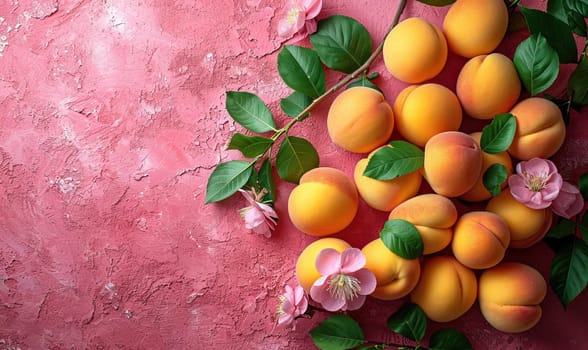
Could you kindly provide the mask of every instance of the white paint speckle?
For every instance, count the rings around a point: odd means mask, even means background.
[[[206,54],[203,60],[202,65],[205,69],[211,73],[213,72],[216,64],[216,61],[212,52],[210,52]]]
[[[104,286],[103,288],[103,292],[108,295],[109,299],[111,299],[111,300],[118,295],[118,293],[115,285],[111,282],[107,282]]]
[[[2,57],[4,52],[6,48],[9,44],[8,43],[7,38],[4,34],[3,36],[0,36],[0,57]]]
[[[76,186],[76,183],[72,177],[68,177],[66,178],[61,178],[57,179],[56,183],[58,186],[60,191],[65,194],[75,190]]]

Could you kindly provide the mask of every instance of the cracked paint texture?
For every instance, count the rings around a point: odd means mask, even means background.
[[[298,253],[314,239],[297,231],[287,218],[286,202],[293,185],[280,182],[276,209],[281,218],[275,235],[269,240],[245,231],[236,210],[245,205],[239,195],[214,205],[204,205],[206,180],[217,163],[239,158],[239,154],[225,149],[231,134],[239,129],[224,109],[226,90],[253,91],[268,104],[281,124],[287,119],[279,113],[279,101],[290,92],[277,75],[276,54],[283,43],[276,35],[277,22],[285,12],[286,1],[254,0],[184,1],[128,0],[0,0],[0,349],[308,349],[313,347],[307,332],[326,316],[298,321],[296,330],[274,328],[277,299],[285,283],[294,283],[294,266]],[[526,349],[579,348],[588,342],[584,329],[588,300],[585,293],[565,312],[551,291],[545,303],[543,321],[533,330],[518,336],[499,333],[485,323],[476,307],[450,326],[463,329],[477,349]],[[335,13],[352,16],[366,25],[376,43],[383,38],[397,3],[377,0],[325,1],[321,18]],[[350,175],[359,155],[348,154],[330,143],[325,124],[328,101],[292,133],[308,138],[321,151],[321,165],[339,167]],[[588,119],[573,113],[568,141],[555,159],[569,182],[588,169]],[[402,302],[383,303],[370,299],[362,310],[351,314],[364,326],[367,336],[384,342],[395,339],[385,328],[385,320]],[[358,247],[375,238],[387,215],[360,205],[360,215],[349,228],[337,235]],[[511,253],[509,259],[530,262],[547,276],[551,253],[545,245],[539,245],[527,251]],[[440,24],[446,9],[426,7],[411,0],[403,17],[420,15]],[[455,57],[437,80],[451,87],[464,60]],[[384,73],[378,81],[389,98],[395,97],[403,86]],[[499,49],[511,55],[517,43],[504,43]],[[522,1],[526,6],[545,7],[545,1]],[[341,75],[328,73],[328,83],[336,82]],[[373,70],[386,72],[380,59]],[[447,325],[431,324],[433,330]]]

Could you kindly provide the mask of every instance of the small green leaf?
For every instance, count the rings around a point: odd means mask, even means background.
[[[424,244],[419,232],[413,224],[403,219],[392,219],[385,222],[384,227],[380,233],[380,237],[387,248],[395,254],[405,259],[415,259],[423,254]]]
[[[502,184],[506,181],[508,177],[508,173],[506,168],[503,164],[495,163],[490,166],[483,174],[483,183],[485,187],[492,196],[496,196],[500,193],[502,188]]]
[[[319,157],[317,152],[310,142],[302,138],[291,136],[287,136],[282,142],[276,157],[276,165],[279,177],[286,181],[294,183],[297,183],[302,175],[309,170],[318,167],[319,163]]]
[[[574,32],[579,35],[585,37],[587,36],[587,28],[585,18],[588,17],[588,0],[567,0],[563,3],[567,18],[567,22]]]
[[[550,45],[540,32],[539,34],[534,34],[519,44],[515,52],[513,62],[524,86],[529,91],[531,95],[535,95],[545,90],[551,86],[556,79],[559,73],[559,61],[557,53]]]
[[[482,133],[480,141],[480,146],[484,152],[494,154],[505,151],[510,147],[516,131],[516,118],[511,113],[506,113],[504,114],[500,114],[495,116],[490,124],[484,127]]]
[[[337,314],[326,319],[316,327],[310,331],[313,342],[317,347],[323,350],[343,350],[352,349],[362,344],[366,343],[362,329],[354,319],[345,315]]]
[[[558,297],[563,306],[566,307],[585,289],[588,284],[588,274],[585,272],[588,271],[588,244],[575,236],[571,236],[560,240],[555,252],[556,254],[552,262],[550,270],[550,285]]]
[[[292,94],[287,97],[282,99],[280,104],[282,111],[286,114],[291,117],[297,117],[301,113],[312,103],[313,99],[306,95],[295,90]],[[301,117],[300,120],[302,120],[310,114],[306,112],[305,116]]]
[[[576,227],[576,223],[574,221],[563,218],[561,218],[559,222],[555,225],[551,227],[547,233],[546,232],[545,238],[561,239],[575,234]]]
[[[587,172],[580,176],[578,184],[579,184],[579,189],[585,201],[588,201],[588,172]]]
[[[383,92],[378,86],[371,82],[369,78],[364,75],[362,77],[350,83],[346,88],[347,89],[358,86],[366,87],[374,89],[378,91],[383,94]]]
[[[230,116],[238,123],[248,130],[259,133],[275,130],[275,123],[272,114],[268,108],[259,97],[254,94],[248,92],[228,91],[226,97],[226,108]]]
[[[437,331],[432,334],[429,340],[429,350],[474,350],[471,344],[465,335],[461,332],[457,330],[453,329],[442,329]]]
[[[565,23],[568,23],[568,18],[566,12],[564,8],[564,2],[569,0],[548,0],[547,8],[547,12],[560,20]]]
[[[325,72],[324,71],[318,55],[314,50],[298,46],[290,45],[285,45],[278,55],[278,72],[285,83],[291,88],[313,98],[316,98],[323,94],[326,90]]]
[[[582,220],[579,224],[578,227],[584,241],[588,243],[588,211],[584,213]]]
[[[424,162],[424,153],[421,149],[414,145],[405,141],[392,141],[389,146],[383,147],[371,156],[365,169],[362,175],[381,180],[389,180],[412,172],[422,167]]]
[[[329,68],[349,74],[352,73],[363,65],[371,55],[372,45],[372,41],[369,33],[363,25],[354,19],[346,16],[338,15],[334,15],[318,22],[318,29],[316,33],[310,36],[310,40],[314,48],[317,52],[322,62]]]
[[[272,172],[272,166],[269,158],[266,158],[262,163],[258,172],[258,182],[261,189],[265,188],[268,192],[263,199],[264,202],[274,203],[276,199],[276,190],[275,179]]]
[[[422,340],[424,338],[427,326],[427,318],[425,313],[417,304],[411,303],[405,303],[404,305],[388,318],[387,323],[388,328],[394,332],[400,334],[409,339],[417,342]]]
[[[205,203],[217,202],[226,198],[232,195],[248,181],[253,171],[253,167],[251,163],[245,161],[235,160],[219,164],[213,171],[208,179],[206,193]]]
[[[568,81],[568,92],[571,97],[573,103],[581,105],[581,106],[588,105],[588,56],[583,55],[580,62],[572,73]]]
[[[232,137],[227,148],[228,149],[241,151],[244,156],[249,158],[253,158],[266,152],[269,148],[274,142],[272,139],[256,136],[252,136],[236,133]]]
[[[417,0],[420,2],[428,5],[440,7],[446,6],[451,4],[455,2],[457,0]]]

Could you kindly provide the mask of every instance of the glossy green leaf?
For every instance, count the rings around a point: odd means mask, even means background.
[[[251,136],[237,133],[232,136],[227,149],[237,150],[241,151],[244,156],[249,158],[253,158],[267,151],[274,142],[272,139],[262,137],[258,136]]]
[[[583,106],[588,104],[588,56],[584,55],[582,59],[575,69],[572,73],[568,81],[568,92],[571,97],[573,103]]]
[[[588,211],[584,213],[583,217],[578,226],[581,234],[584,241],[588,243]]]
[[[580,239],[575,236],[571,236],[566,238],[561,239],[555,251],[555,256],[552,262],[550,270],[550,285],[558,297],[563,306],[566,307],[585,289],[588,284],[588,274],[585,272],[588,271],[588,245],[586,241]]]
[[[510,147],[516,131],[516,118],[510,113],[495,115],[491,123],[483,128],[480,143],[481,148],[485,153],[496,154],[505,151]]]
[[[302,138],[291,136],[287,136],[282,142],[276,157],[276,167],[279,175],[283,180],[294,183],[297,183],[302,175],[309,170],[318,167],[319,163],[319,156],[317,152],[310,142]]]
[[[588,172],[587,172],[580,176],[578,184],[579,185],[579,189],[585,201],[588,201]]]
[[[365,75],[347,85],[346,89],[359,86],[371,88],[383,93],[383,91],[367,77]]]
[[[559,73],[559,60],[556,52],[541,34],[534,34],[519,44],[515,52],[513,62],[520,78],[524,86],[531,95],[535,95],[545,90],[551,86],[556,79]]]
[[[266,158],[262,163],[259,169],[258,174],[258,181],[260,189],[266,189],[268,193],[266,195],[263,199],[264,202],[274,203],[276,199],[276,190],[275,179],[273,175],[271,162],[269,158]]]
[[[545,238],[561,239],[562,238],[568,237],[575,234],[576,227],[576,223],[574,221],[563,218],[561,218],[557,224],[552,226],[546,234]]]
[[[320,349],[325,350],[343,350],[352,349],[362,344],[366,343],[363,332],[359,324],[352,318],[346,315],[336,314],[326,319],[316,327],[310,331],[310,334],[314,344]]]
[[[419,232],[413,224],[403,219],[392,219],[386,221],[382,230],[380,233],[380,237],[387,248],[395,254],[405,259],[415,259],[419,257],[423,254],[424,244]]]
[[[253,171],[253,167],[251,163],[245,161],[235,160],[219,164],[213,171],[208,179],[206,193],[205,203],[217,202],[229,197],[245,184],[246,184]]]
[[[318,54],[322,62],[329,68],[349,74],[352,73],[363,65],[371,55],[372,45],[372,41],[369,33],[363,25],[354,19],[346,16],[338,15],[334,15],[318,22],[318,31],[309,37],[314,48]]]
[[[492,196],[496,196],[500,193],[502,188],[502,184],[506,181],[508,177],[508,173],[506,168],[503,164],[495,163],[490,166],[483,174],[483,183],[485,187]]]
[[[453,329],[442,329],[437,331],[432,334],[429,340],[429,350],[474,350],[470,342],[466,336],[461,332],[457,330]]]
[[[405,303],[402,307],[395,312],[388,318],[387,323],[388,328],[394,332],[414,341],[420,341],[424,338],[427,326],[427,318],[425,313],[417,304],[411,303]]]
[[[569,1],[567,0],[548,0],[547,11],[550,14],[565,23],[568,23],[568,19],[565,8],[564,7],[564,2]]]
[[[441,7],[449,5],[455,2],[457,0],[417,0],[420,2],[428,5]]]
[[[565,0],[563,3],[567,18],[568,25],[572,28],[573,32],[583,37],[587,37],[587,26],[585,20],[586,17],[588,17],[588,0]]]
[[[281,99],[280,105],[283,112],[291,117],[297,117],[301,113],[312,103],[313,99],[306,95],[295,90],[292,94],[285,98]],[[302,120],[311,113],[306,113],[305,116],[299,118]]]
[[[383,147],[372,155],[363,173],[364,176],[370,177],[375,179],[384,180],[392,179],[412,172],[422,167],[424,163],[424,153],[421,149],[414,145],[405,141],[392,141],[389,146]]]
[[[567,23],[548,13],[538,10],[519,6],[530,30],[531,34],[542,34],[550,45],[558,53],[560,63],[575,63],[577,60],[577,47],[571,30]]]
[[[235,91],[228,91],[226,97],[226,108],[230,116],[238,123],[248,130],[259,133],[275,130],[275,123],[272,114],[268,108],[259,97],[252,93]]]
[[[290,45],[285,45],[278,55],[278,71],[280,76],[287,85],[294,90],[302,93],[313,98],[317,98],[325,92],[326,88],[325,73],[318,55],[314,50],[298,46]]]

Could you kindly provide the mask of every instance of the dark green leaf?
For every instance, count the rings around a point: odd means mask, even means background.
[[[389,146],[383,147],[372,155],[369,160],[363,175],[376,179],[383,180],[392,179],[412,172],[422,167],[424,162],[424,153],[421,149],[414,145],[405,141],[392,141]]]
[[[519,6],[525,18],[531,34],[537,34],[541,33],[546,39],[549,44],[557,52],[560,63],[575,63],[577,60],[577,47],[571,30],[567,23],[546,12]]]
[[[465,335],[461,332],[457,330],[453,329],[442,329],[437,331],[432,334],[429,340],[429,350],[474,350],[471,344]]]
[[[588,172],[587,172],[580,176],[579,181],[578,183],[580,192],[581,192],[584,199],[584,200],[588,201]]]
[[[579,224],[579,229],[581,234],[584,241],[588,243],[588,212],[585,212],[583,216],[582,220]]]
[[[568,24],[576,34],[585,37],[587,36],[587,28],[585,18],[588,17],[588,0],[565,0],[564,3],[564,7],[568,21],[567,19]]]
[[[311,49],[298,46],[286,45],[278,55],[278,72],[285,83],[291,88],[313,98],[317,98],[325,92],[326,88],[325,73],[317,53]]]
[[[378,350],[380,349],[374,346],[368,346],[366,347],[362,347],[357,350]]]
[[[413,224],[403,219],[392,219],[385,222],[384,227],[380,233],[380,237],[387,248],[395,254],[405,259],[415,259],[423,254],[424,244],[419,232]]]
[[[229,149],[241,151],[244,156],[250,158],[254,158],[268,150],[270,146],[275,142],[271,139],[257,136],[250,136],[238,133],[235,133],[232,137],[227,148]]]
[[[346,88],[347,89],[358,86],[366,87],[374,89],[378,91],[383,94],[383,92],[378,86],[371,82],[369,78],[364,75],[360,78],[350,83]]]
[[[282,142],[276,158],[276,165],[279,177],[289,182],[297,183],[302,175],[309,170],[318,167],[319,163],[319,157],[317,152],[310,142],[302,138],[291,136],[287,136]]]
[[[275,130],[275,123],[272,114],[268,108],[259,97],[254,94],[248,92],[228,91],[226,98],[226,108],[231,117],[238,123],[248,130],[259,133]]]
[[[354,19],[346,16],[338,15],[334,15],[318,22],[318,29],[316,33],[310,36],[310,40],[321,60],[327,67],[346,73],[352,73],[363,65],[370,56],[372,48],[372,42],[368,31],[363,25]]]
[[[455,2],[457,0],[417,0],[420,2],[428,5],[441,7],[449,5]]]
[[[233,194],[247,182],[251,176],[253,169],[252,164],[245,161],[235,160],[219,164],[213,171],[210,176],[207,183],[206,196],[205,203],[210,203],[219,201],[229,197]]]
[[[313,99],[306,95],[295,90],[292,94],[287,97],[282,99],[280,104],[282,111],[286,114],[291,117],[297,117],[301,113],[312,103]],[[305,116],[301,117],[300,120],[302,120],[310,114],[306,112]]]
[[[588,284],[588,274],[585,272],[588,271],[588,244],[575,236],[571,236],[560,240],[556,250],[556,254],[552,262],[550,270],[550,284],[563,306],[565,307],[585,289]]]
[[[568,23],[568,18],[566,14],[566,10],[564,8],[564,2],[569,0],[548,0],[547,12],[560,20],[565,23]]]
[[[568,82],[568,92],[571,97],[572,102],[583,106],[588,104],[588,56],[583,55],[580,62],[572,73]]]
[[[323,350],[344,350],[354,348],[366,342],[361,328],[355,320],[349,316],[337,314],[326,319],[316,327],[310,331],[313,342],[317,347]]]
[[[525,88],[529,91],[531,95],[535,95],[545,90],[551,86],[556,79],[559,73],[559,60],[556,52],[541,34],[534,34],[519,44],[515,52],[513,62],[518,73]]]
[[[554,97],[554,96],[547,94],[542,95],[547,99],[556,104],[557,106],[560,110],[562,114],[562,118],[566,127],[569,123],[570,112],[571,102],[571,98],[565,98],[563,99]]]
[[[484,152],[494,154],[505,151],[510,147],[516,131],[516,119],[511,113],[506,113],[504,114],[500,114],[495,116],[490,124],[484,127],[482,133],[480,141],[480,146]]]
[[[272,172],[272,166],[269,158],[266,158],[262,163],[259,170],[258,175],[258,182],[261,189],[265,188],[268,192],[263,199],[264,202],[274,203],[276,199],[276,190],[275,179]]]
[[[574,221],[563,218],[561,218],[559,222],[555,225],[549,229],[544,238],[550,238],[559,239],[570,236],[575,234],[576,227],[576,223]]]
[[[506,168],[503,164],[495,163],[490,166],[483,174],[483,183],[485,187],[490,193],[493,197],[498,195],[501,191],[502,184],[506,181],[508,177],[508,173]]]
[[[419,342],[424,338],[427,326],[427,318],[425,313],[417,304],[411,303],[406,303],[404,305],[388,318],[387,323],[388,328],[394,332],[398,333],[411,340]]]

